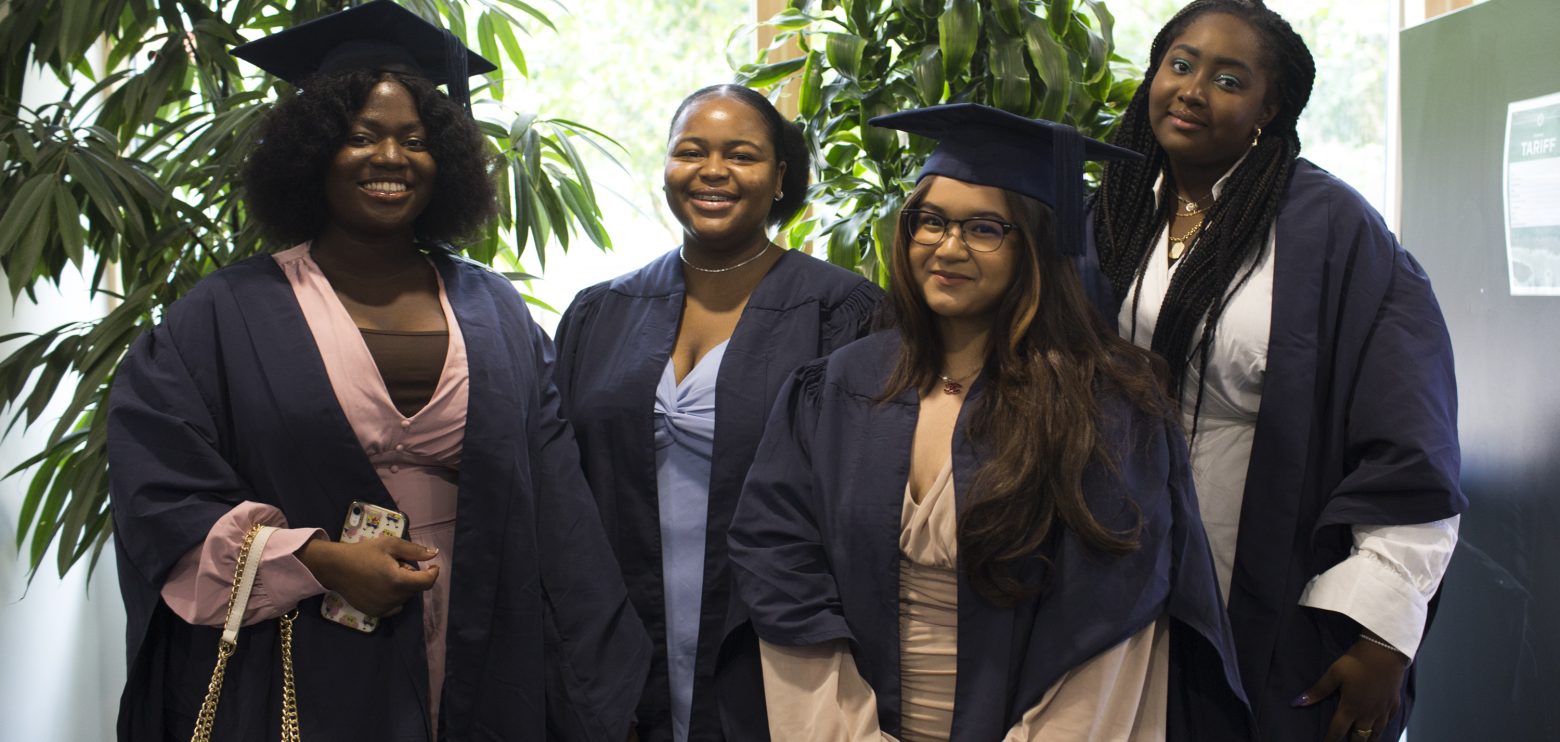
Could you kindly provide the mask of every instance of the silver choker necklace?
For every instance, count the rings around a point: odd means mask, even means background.
[[[699,272],[715,274],[735,270],[753,262],[765,255],[773,243],[766,242],[760,250],[752,256],[736,264],[727,267],[714,269],[706,268],[695,265],[686,259],[685,246],[679,246],[679,257],[682,263],[688,267]]]

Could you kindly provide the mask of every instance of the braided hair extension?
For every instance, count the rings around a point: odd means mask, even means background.
[[[1093,216],[1100,264],[1119,303],[1131,292],[1133,336],[1143,273],[1162,225],[1168,224],[1175,206],[1176,187],[1166,154],[1155,138],[1148,112],[1150,89],[1169,46],[1201,15],[1221,12],[1245,21],[1262,37],[1270,94],[1277,97],[1278,111],[1223,187],[1222,196],[1209,208],[1196,248],[1184,256],[1170,284],[1151,339],[1151,349],[1168,360],[1170,394],[1184,404],[1184,381],[1194,360],[1204,381],[1215,333],[1227,301],[1248,280],[1284,197],[1300,146],[1295,124],[1309,99],[1315,76],[1315,63],[1303,40],[1282,17],[1257,0],[1196,0],[1182,9],[1155,37],[1145,77],[1123,116],[1111,143],[1145,154],[1144,162],[1107,162]],[[1198,384],[1193,410],[1193,437],[1206,381]],[[1154,181],[1163,172],[1162,198],[1155,204]]]

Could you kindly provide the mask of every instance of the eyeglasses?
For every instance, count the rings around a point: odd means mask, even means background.
[[[958,225],[960,239],[968,249],[978,252],[993,252],[1000,248],[1008,234],[1017,229],[1016,225],[989,218],[950,219],[937,213],[916,209],[907,209],[902,212],[905,227],[913,242],[928,246],[941,244],[953,225]]]

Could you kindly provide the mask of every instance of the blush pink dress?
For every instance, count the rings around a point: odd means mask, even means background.
[[[353,431],[388,492],[411,523],[410,540],[440,550],[428,564],[439,565],[441,577],[424,597],[424,633],[428,660],[431,715],[436,721],[444,671],[446,621],[453,552],[460,462],[469,392],[466,347],[440,278],[439,298],[450,334],[443,369],[430,401],[409,417],[399,412],[361,333],[311,255],[309,242],[273,255],[289,281],[321,355],[334,393]],[[321,529],[288,529],[283,513],[269,505],[245,501],[214,524],[203,543],[184,556],[166,579],[161,596],[177,616],[194,625],[222,625],[238,548],[250,525],[258,523],[284,528],[267,543],[244,621],[249,624],[283,615],[303,600],[326,591],[294,554],[307,540],[326,536]]]

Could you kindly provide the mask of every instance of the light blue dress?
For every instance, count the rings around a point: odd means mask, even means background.
[[[711,462],[714,443],[717,374],[729,340],[710,349],[678,384],[672,360],[668,360],[657,388],[654,405],[656,463],[667,636],[666,640],[674,741],[685,742],[688,737],[702,599]]]

